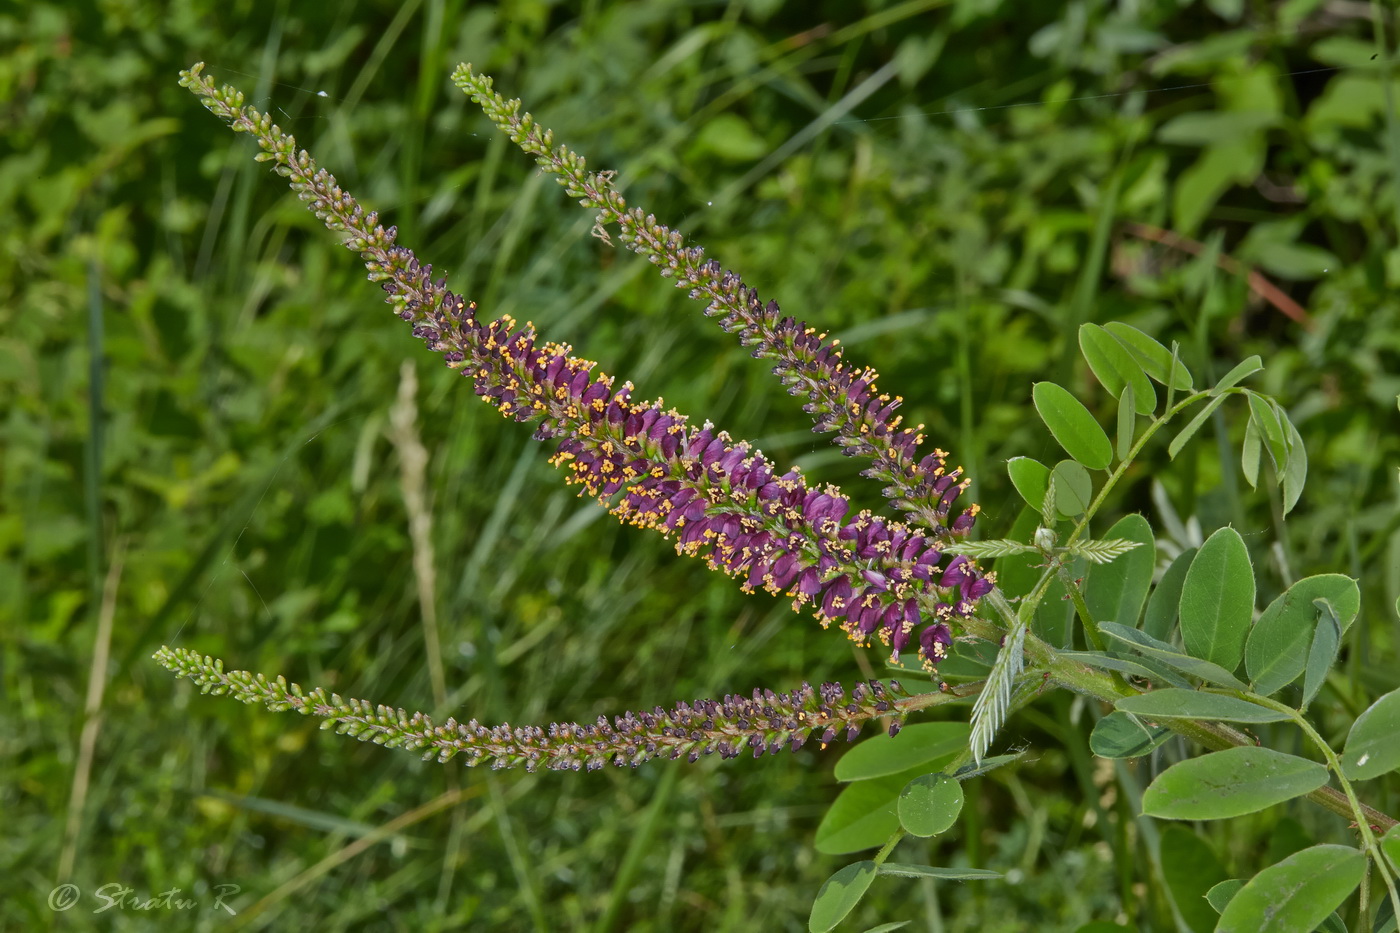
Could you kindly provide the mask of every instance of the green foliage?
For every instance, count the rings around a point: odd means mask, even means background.
[[[1322,614],[1313,603],[1315,599],[1327,599],[1336,612],[1336,621],[1342,632],[1349,626],[1360,609],[1360,591],[1355,581],[1340,574],[1323,574],[1300,580],[1271,602],[1251,629],[1247,639],[1245,662],[1255,691],[1264,695],[1272,695],[1295,681],[1307,666],[1316,632],[1322,632]],[[1328,657],[1324,667],[1330,667],[1333,657]]]
[[[920,776],[909,782],[901,792],[898,804],[898,814],[901,827],[912,835],[922,837],[935,836],[947,831],[957,820],[963,807],[964,795],[960,782],[943,774],[929,774]]]
[[[807,927],[811,933],[825,933],[835,928],[856,906],[877,875],[875,862],[866,860],[847,865],[836,872],[823,883],[813,903]]]
[[[1112,460],[1113,448],[1108,438],[1087,408],[1065,389],[1053,383],[1044,382],[1035,384],[1033,395],[1036,410],[1059,444],[1078,462],[1089,469],[1101,470],[1107,468]],[[1070,514],[1079,514],[1080,510]]]
[[[1201,546],[1185,576],[1180,599],[1180,625],[1185,646],[1192,655],[1209,661],[1232,673],[1241,664],[1252,619],[1255,593],[1255,578],[1247,547],[1239,533],[1231,528],[1221,528]]]
[[[1361,883],[1365,869],[1365,855],[1354,848],[1337,845],[1319,845],[1299,852],[1262,871],[1234,893],[1222,911],[1217,930],[1221,933],[1312,933]]]
[[[845,854],[878,847],[884,844],[900,826],[898,807],[900,796],[910,781],[946,766],[955,756],[949,754],[940,759],[891,775],[857,781],[841,791],[826,811],[815,833],[814,843],[819,852],[834,855]]]
[[[920,768],[931,771],[934,763],[966,748],[970,729],[963,721],[907,724],[895,737],[885,734],[874,736],[851,748],[836,762],[834,773],[836,780],[843,782],[867,780]]]
[[[1341,760],[1343,772],[1349,780],[1368,780],[1400,767],[1400,743],[1395,742],[1400,730],[1400,689],[1387,694],[1378,699],[1357,718],[1348,734]]]
[[[1116,705],[1119,710],[1152,719],[1176,719],[1213,720],[1225,722],[1256,723],[1280,722],[1288,718],[1287,714],[1251,703],[1247,700],[1231,696],[1176,688],[1165,688],[1120,700]]]
[[[1099,720],[1090,736],[1090,747],[1094,754],[1102,758],[1136,758],[1150,753],[1171,737],[1171,732],[1165,728],[1150,726],[1140,718],[1118,710],[1114,710]]]
[[[1143,795],[1143,813],[1165,819],[1198,820],[1224,819],[1258,811],[1309,792],[1328,783],[1328,769],[1323,765],[1267,748],[1253,747],[1236,747],[1176,763],[1156,778]]]
[[[1145,658],[1150,658],[1172,669],[1221,687],[1242,689],[1246,686],[1229,671],[1214,662],[1177,651],[1168,643],[1154,638],[1145,632],[1115,623],[1100,623],[1100,630],[1106,635],[1130,647]]]
[[[1217,912],[1207,900],[1208,892],[1225,879],[1225,870],[1214,848],[1197,833],[1178,825],[1169,825],[1162,830],[1160,848],[1163,876],[1176,908],[1189,928],[1196,933],[1210,933],[1216,925]]]

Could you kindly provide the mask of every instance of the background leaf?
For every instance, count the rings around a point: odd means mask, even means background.
[[[1195,933],[1211,933],[1215,926],[1218,913],[1207,900],[1207,893],[1227,878],[1225,870],[1214,848],[1193,830],[1177,825],[1168,825],[1162,831],[1159,844],[1162,872],[1171,896],[1187,925]]]
[[[1156,778],[1143,794],[1143,814],[1165,819],[1202,820],[1224,819],[1255,812],[1312,791],[1327,784],[1329,771],[1321,764],[1263,747],[1244,746],[1211,753],[1174,764]]]
[[[1225,527],[1212,534],[1201,547],[1191,564],[1184,580],[1180,604],[1180,624],[1185,647],[1193,656],[1209,660],[1232,673],[1241,663],[1252,618],[1255,587],[1253,568],[1243,539],[1233,528]]]

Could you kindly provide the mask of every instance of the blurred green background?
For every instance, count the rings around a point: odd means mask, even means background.
[[[581,775],[472,772],[316,732],[311,722],[202,696],[148,660],[160,644],[188,646],[248,668],[410,709],[433,710],[436,666],[454,716],[521,723],[579,719],[721,693],[882,674],[881,651],[861,652],[769,596],[745,596],[650,533],[620,526],[564,486],[527,430],[498,419],[392,318],[357,264],[237,138],[176,85],[177,70],[202,59],[215,79],[237,84],[486,312],[526,318],[623,379],[877,505],[880,492],[824,442],[766,372],[645,263],[587,236],[591,223],[448,83],[451,65],[470,60],[599,168],[616,168],[629,200],[680,227],[791,313],[834,332],[975,479],[980,535],[1003,534],[1018,515],[1002,463],[1012,455],[1058,458],[1028,403],[1034,380],[1057,378],[1106,415],[1113,407],[1078,359],[1075,331],[1085,321],[1125,320],[1169,342],[1206,382],[1256,351],[1269,366],[1254,384],[1281,397],[1310,447],[1310,487],[1285,525],[1275,492],[1251,493],[1228,456],[1244,425],[1228,408],[1176,463],[1155,444],[1104,518],[1139,509],[1163,526],[1166,553],[1232,521],[1254,548],[1263,605],[1295,578],[1327,569],[1361,577],[1365,608],[1317,710],[1334,738],[1373,696],[1395,686],[1400,513],[1395,474],[1400,356],[1400,83],[1387,80],[1395,7],[1339,0],[776,2],[289,2],[0,3],[0,671],[7,714],[0,721],[0,929],[800,930],[820,881],[846,861],[811,849],[841,748]],[[848,928],[904,918],[930,930],[1075,930],[1091,920],[1177,930],[1151,852],[1240,877],[1309,840],[1346,841],[1343,822],[1299,804],[1153,844],[1131,813],[1149,767],[1094,762],[1085,745],[1091,710],[1053,696],[1007,725],[1001,743],[1031,749],[1028,762],[973,783],[964,823],[937,843],[909,842],[906,860],[998,868],[1008,883],[933,887],[882,878]],[[199,910],[95,913],[94,888],[112,882],[147,896],[180,887]],[[237,918],[209,909],[217,884],[238,884]],[[413,496],[425,496],[432,523],[416,543],[409,530]],[[66,913],[45,904],[61,879],[84,891]],[[425,606],[443,635],[437,661],[425,647]],[[417,442],[428,454],[424,477],[402,468]],[[1396,786],[1373,783],[1368,802],[1395,804]]]

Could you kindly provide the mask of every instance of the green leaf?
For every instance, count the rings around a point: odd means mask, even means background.
[[[1226,879],[1226,873],[1213,847],[1192,830],[1178,825],[1168,825],[1161,833],[1159,848],[1163,876],[1171,896],[1188,927],[1195,933],[1210,933],[1215,927],[1217,913],[1207,901],[1208,892]]]
[[[1244,886],[1246,882],[1244,879],[1231,879],[1219,883],[1211,888],[1206,894],[1206,900],[1217,913],[1222,913],[1230,901]]]
[[[1251,418],[1247,425],[1241,451],[1241,466],[1245,477],[1252,489],[1257,488],[1258,475],[1261,461],[1261,440],[1259,430]]]
[[[1263,747],[1244,746],[1232,748],[1176,763],[1161,773],[1144,792],[1141,809],[1145,815],[1166,819],[1195,820],[1225,819],[1255,812],[1308,793],[1326,784],[1330,776],[1325,765]]]
[[[1077,557],[1081,557],[1092,564],[1099,565],[1108,565],[1127,554],[1138,549],[1143,542],[1129,540],[1124,538],[1081,539],[1065,547],[1065,553]]]
[[[1285,430],[1279,420],[1278,413],[1269,400],[1253,392],[1246,392],[1250,412],[1250,423],[1254,425],[1260,434],[1277,472],[1281,474],[1287,462],[1288,456],[1288,441]]]
[[[1212,662],[1180,653],[1173,646],[1153,638],[1142,631],[1112,623],[1100,623],[1100,629],[1102,633],[1130,646],[1144,655],[1185,673],[1221,687],[1244,690],[1247,686],[1226,670]]]
[[[1059,656],[1077,661],[1091,667],[1122,672],[1134,677],[1158,681],[1170,685],[1190,689],[1193,685],[1178,673],[1160,663],[1143,658],[1130,659],[1120,658],[1106,652],[1095,652],[1061,651]]]
[[[1309,650],[1304,680],[1303,695],[1300,708],[1307,709],[1325,682],[1327,674],[1337,659],[1341,638],[1341,626],[1335,609],[1327,599],[1318,599],[1313,602],[1318,609],[1318,621]]]
[[[1103,328],[1125,346],[1148,376],[1159,384],[1166,385],[1172,365],[1172,353],[1159,342],[1136,328],[1120,322],[1109,322]],[[1193,378],[1185,366],[1178,361],[1173,385],[1176,390],[1189,391],[1193,389]]]
[[[1400,703],[1400,689],[1381,697],[1358,717],[1349,733],[1341,760],[1343,774],[1350,780],[1365,780],[1373,778],[1400,767]]]
[[[1071,517],[1083,514],[1092,500],[1092,480],[1087,470],[1076,460],[1064,460],[1057,463],[1052,470],[1052,478],[1047,490],[1053,490],[1055,508],[1062,516]]]
[[[1195,547],[1184,551],[1174,559],[1150,596],[1143,619],[1142,630],[1153,638],[1164,641],[1169,638],[1176,625],[1179,612],[1180,595],[1187,571],[1196,554]]]
[[[1317,933],[1349,933],[1349,930],[1336,911],[1334,911],[1321,923],[1317,929]]]
[[[1307,476],[1308,462],[1306,448],[1295,426],[1289,421],[1285,420],[1285,425],[1290,441],[1288,461],[1281,479],[1283,494],[1283,511],[1286,516],[1296,505],[1302,493]]]
[[[1053,469],[1047,482],[1044,500],[1040,513],[1041,521],[1040,528],[1053,529],[1062,517],[1056,503],[1058,494],[1056,478]]]
[[[900,794],[909,781],[931,770],[939,770],[952,761],[954,753],[901,773],[855,782],[841,791],[824,816],[816,831],[814,843],[817,851],[830,855],[845,854],[882,846],[899,827],[897,803]]]
[[[1343,633],[1357,615],[1360,607],[1360,592],[1356,581],[1341,574],[1324,574],[1305,578],[1296,582],[1284,593],[1271,602],[1249,632],[1245,653],[1246,667],[1256,693],[1267,696],[1292,683],[1304,672],[1318,622],[1318,608],[1313,604],[1315,599],[1326,598],[1335,609]]]
[[[1115,523],[1102,537],[1107,540],[1120,539],[1138,542],[1138,546],[1109,563],[1092,568],[1084,586],[1084,598],[1095,621],[1113,621],[1135,628],[1150,589],[1156,558],[1155,541],[1150,524],[1139,514],[1129,514]]]
[[[1132,409],[1142,415],[1151,415],[1156,407],[1156,392],[1141,365],[1124,344],[1103,328],[1095,324],[1081,324],[1078,337],[1082,353],[1098,380],[1111,395],[1120,396],[1127,386],[1133,389]]]
[[[1380,846],[1395,870],[1400,871],[1400,824],[1391,827],[1380,840]]]
[[[1087,408],[1066,389],[1052,382],[1039,382],[1033,386],[1033,401],[1038,413],[1057,441],[1073,459],[1090,469],[1106,469],[1111,463],[1113,450],[1109,439]]]
[[[963,781],[980,776],[998,768],[1015,762],[1021,758],[1023,753],[1006,754],[984,758],[979,762],[970,762],[958,768],[952,775],[957,781]]]
[[[914,779],[902,790],[898,803],[898,814],[901,826],[912,835],[923,837],[938,835],[948,830],[956,821],[963,805],[964,795],[960,782],[944,774],[927,774]]]
[[[1178,688],[1161,688],[1144,694],[1122,698],[1115,704],[1117,709],[1154,720],[1169,719],[1200,719],[1231,722],[1262,723],[1287,720],[1289,715],[1235,697]]]
[[[942,553],[964,555],[980,559],[997,558],[1021,554],[1039,554],[1038,549],[1033,545],[1010,539],[994,539],[988,540],[964,542],[944,547]]]
[[[857,906],[876,876],[876,866],[873,861],[865,860],[845,866],[833,874],[824,882],[813,903],[808,924],[809,933],[826,933],[834,928]]]
[[[969,880],[989,880],[1003,877],[999,872],[972,868],[951,868],[886,862],[879,867],[878,874],[884,875],[964,881]]]
[[[1091,750],[1100,758],[1113,759],[1136,758],[1148,754],[1166,741],[1172,734],[1170,730],[1157,726],[1150,726],[1134,716],[1114,710],[1097,722],[1090,736]]]
[[[1198,431],[1204,423],[1227,396],[1219,395],[1210,399],[1207,403],[1197,414],[1173,439],[1170,443],[1168,449],[1169,458],[1174,459],[1184,446]]]
[[[1233,368],[1223,377],[1217,383],[1209,392],[1217,395],[1234,386],[1243,379],[1264,368],[1261,358],[1254,354]]]
[[[893,738],[885,733],[873,736],[855,745],[840,758],[834,769],[835,778],[841,782],[859,781],[899,774],[917,768],[926,767],[927,771],[938,770],[930,765],[967,748],[971,728],[964,722],[935,722],[906,725]]]
[[[1130,455],[1135,437],[1135,393],[1131,385],[1126,385],[1119,397],[1116,432],[1116,440],[1115,453],[1120,461],[1126,460]]]
[[[1049,468],[1029,457],[1015,457],[1007,461],[1007,471],[1014,487],[1029,506],[1037,511],[1042,511],[1046,489],[1050,474]]]
[[[1241,536],[1233,528],[1225,527],[1212,534],[1200,548],[1186,575],[1180,602],[1180,619],[1184,645],[1192,656],[1209,660],[1232,673],[1241,663],[1252,616],[1255,591],[1255,579],[1247,548]]]
[[[893,921],[895,922],[884,923],[863,931],[863,933],[891,933],[895,930],[901,929],[907,926],[912,921]]]
[[[1217,929],[1221,933],[1312,933],[1360,884],[1364,874],[1366,859],[1363,853],[1353,848],[1337,845],[1319,845],[1299,852],[1260,872],[1235,894],[1223,911]]]

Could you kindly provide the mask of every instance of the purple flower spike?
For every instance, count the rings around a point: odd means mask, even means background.
[[[369,213],[263,115],[193,71],[185,81],[210,110],[251,135],[304,202],[364,258],[372,280],[382,283],[392,310],[507,419],[535,423],[534,437],[556,443],[551,462],[623,522],[675,536],[676,549],[740,579],[743,589],[783,593],[860,642],[875,636],[900,650],[917,630],[929,656],[948,639],[948,622],[968,615],[992,583],[964,556],[942,567],[940,547],[972,528],[976,505],[947,522],[952,503],[968,484],[959,469],[947,470],[945,451],[917,457],[918,429],[899,428],[901,399],[879,393],[875,371],[845,364],[840,348],[769,301],[650,218],[637,219],[602,175],[583,175],[578,157],[543,144],[539,129],[491,91],[489,81],[461,71],[458,77],[497,122],[516,128],[515,140],[541,157],[547,170],[567,176],[577,196],[602,212],[601,222],[620,224],[628,244],[665,265],[706,301],[725,327],[767,360],[820,424],[838,432],[837,444],[875,461],[865,474],[886,481],[886,495],[924,527],[918,530],[862,511],[852,514],[850,500],[833,485],[810,485],[796,468],[783,472],[750,446],[655,402],[633,399],[631,383],[620,383],[563,344],[543,341],[528,322],[522,326],[509,316],[483,320],[475,303],[455,294]],[[914,607],[917,599],[934,621],[934,636]]]

